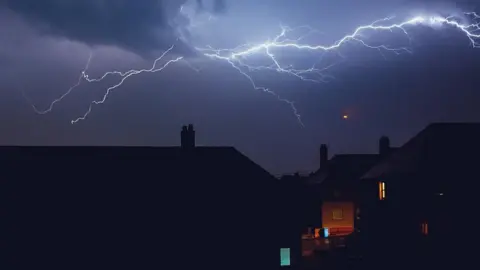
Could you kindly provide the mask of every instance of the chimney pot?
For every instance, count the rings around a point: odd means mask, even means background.
[[[328,161],[328,148],[326,144],[322,144],[320,147],[320,168],[321,170],[325,169]]]
[[[192,124],[189,124],[188,127],[185,124],[182,128],[181,135],[181,147],[185,149],[190,149],[195,147],[195,132],[194,128]]]

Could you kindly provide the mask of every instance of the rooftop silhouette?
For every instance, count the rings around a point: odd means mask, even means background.
[[[277,225],[274,201],[268,199],[270,194],[275,195],[274,188],[277,179],[232,147],[196,147],[193,125],[182,127],[181,136],[182,145],[178,147],[60,147],[0,146],[0,157],[3,165],[1,187],[4,214],[1,219],[6,221],[7,245],[5,261],[22,269],[47,266],[51,269],[69,269],[94,265],[105,268],[146,269],[168,265],[176,265],[177,270],[206,264],[210,268],[244,268],[254,262],[267,268],[273,265],[278,266],[278,252],[275,242],[274,236],[264,233]],[[249,257],[238,262],[238,256],[249,249]]]

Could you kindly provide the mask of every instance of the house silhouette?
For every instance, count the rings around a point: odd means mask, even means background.
[[[477,237],[469,218],[474,219],[478,208],[476,201],[480,175],[478,167],[480,148],[480,123],[435,123],[429,125],[388,157],[373,167],[361,178],[363,195],[361,231],[366,258],[374,265],[380,264],[387,268],[395,267],[402,268],[410,266],[413,262],[420,267],[433,268],[448,265],[459,269],[475,260],[474,247]]]
[[[3,229],[0,240],[2,250],[1,265],[9,265],[3,269],[155,269],[162,268],[183,269],[203,267],[217,269],[245,269],[252,266],[263,269],[278,268],[280,259],[279,246],[276,235],[272,230],[278,222],[278,213],[274,196],[277,179],[232,147],[196,147],[194,125],[182,127],[180,147],[70,147],[0,146],[0,156],[2,177],[0,181],[0,210]]]

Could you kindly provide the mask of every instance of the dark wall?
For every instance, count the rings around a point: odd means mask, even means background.
[[[221,169],[214,172],[190,164],[183,168],[178,168],[168,161],[140,160],[95,160],[69,158],[65,159],[3,161],[0,184],[2,203],[2,220],[6,220],[2,233],[4,262],[15,266],[4,269],[21,269],[46,266],[50,269],[74,269],[79,266],[85,269],[94,265],[98,268],[147,269],[162,267],[184,268],[191,267],[228,268],[244,268],[253,264],[267,267],[278,266],[279,257],[274,234],[268,234],[275,221],[272,201],[268,200],[271,179],[246,172],[231,173]]]
[[[280,213],[277,228],[277,235],[279,242],[279,248],[290,248],[291,252],[291,262],[292,266],[299,265],[301,258],[301,235],[306,223],[305,194],[305,187],[303,183],[299,178],[297,178],[284,181],[279,179],[279,187],[278,208]]]
[[[361,206],[361,218],[359,222],[365,255],[373,263],[377,265],[381,259],[386,266],[391,262],[402,262],[395,266],[407,266],[411,263],[422,264],[427,267],[437,267],[447,264],[455,264],[462,261],[473,259],[468,253],[468,249],[462,248],[475,241],[476,237],[465,234],[472,223],[466,221],[469,217],[473,217],[476,212],[475,201],[468,201],[467,197],[462,198],[455,196],[455,189],[443,189],[442,195],[437,191],[440,184],[449,181],[444,177],[451,175],[448,168],[444,168],[445,175],[438,174],[430,175],[424,170],[418,170],[415,174],[403,175],[382,179],[386,181],[387,191],[385,201],[378,201],[378,193],[377,180],[364,181],[363,192],[365,196]],[[422,235],[421,225],[425,221],[428,225],[428,235]],[[449,192],[454,193],[453,197]]]

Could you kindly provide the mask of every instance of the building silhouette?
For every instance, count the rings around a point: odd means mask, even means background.
[[[414,262],[418,265],[422,262],[426,268],[450,265],[454,267],[462,267],[475,259],[473,252],[477,237],[473,232],[467,217],[472,217],[477,211],[475,199],[479,185],[478,156],[480,152],[480,123],[435,123],[428,126],[387,158],[370,169],[360,180],[363,186],[362,222],[361,226],[366,254],[371,262],[381,260],[385,267],[390,267],[392,262],[396,262],[394,267],[404,267]],[[391,252],[395,250],[402,250],[405,252]]]
[[[319,169],[309,176],[302,191],[303,205],[299,207],[299,211],[304,213],[302,228],[302,256],[307,259],[318,256],[318,252],[346,246],[346,238],[358,230],[358,223],[360,216],[361,184],[359,180],[367,171],[396,149],[390,147],[388,137],[380,137],[378,154],[344,154],[334,155],[330,160],[326,143],[320,146],[320,160]],[[328,239],[322,239],[324,230],[328,231]]]
[[[298,268],[321,267],[332,269],[349,269],[353,267],[369,269],[404,269],[415,266],[429,268],[444,266],[455,267],[464,267],[475,260],[475,245],[477,239],[472,222],[477,211],[476,195],[479,186],[480,172],[478,168],[478,156],[480,152],[480,123],[435,123],[428,126],[399,148],[391,147],[388,137],[380,137],[378,154],[368,155],[336,155],[329,159],[327,145],[320,146],[320,168],[307,179],[293,178],[282,183],[284,202],[290,206],[289,214],[296,223],[292,221],[289,228],[290,245],[301,252],[295,252],[293,261]]]
[[[114,269],[148,269],[161,268],[186,269],[194,267],[203,267],[217,269],[245,269],[253,266],[265,269],[278,268],[280,259],[277,227],[279,216],[276,194],[277,179],[232,147],[195,147],[195,129],[191,125],[181,128],[181,147],[62,147],[0,146],[0,160],[2,176],[0,183],[0,209],[2,224],[0,239],[2,251],[0,265],[9,265],[5,269],[87,269],[91,268]]]

